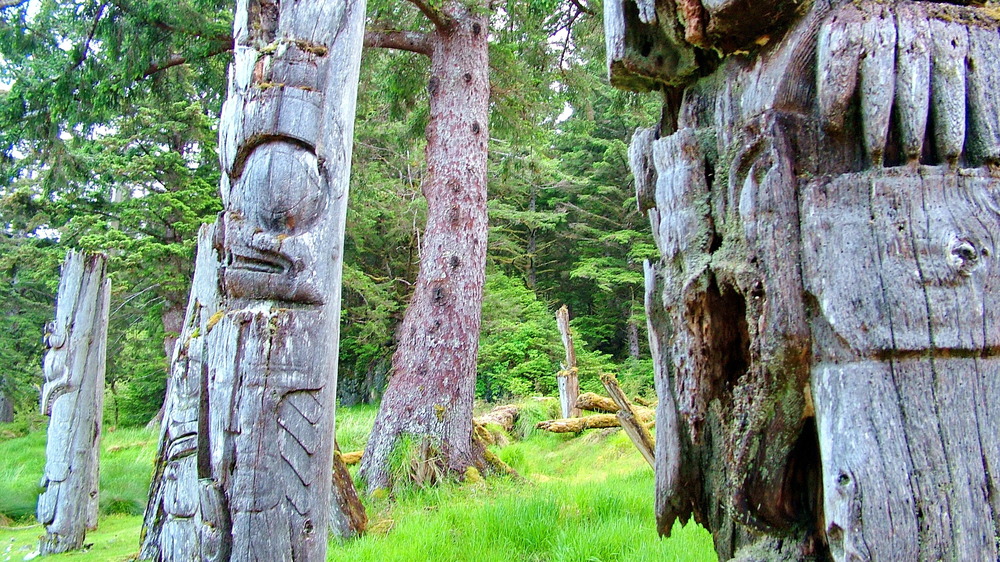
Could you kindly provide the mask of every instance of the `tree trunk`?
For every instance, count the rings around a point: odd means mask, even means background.
[[[82,548],[86,530],[96,529],[98,513],[98,461],[106,361],[106,346],[110,299],[110,282],[106,276],[106,256],[82,254],[70,251],[65,259],[58,293],[55,322],[47,329],[46,343],[49,348],[44,361],[44,383],[41,399],[42,412],[50,417],[46,450],[46,464],[42,484],[44,488],[38,499],[37,519],[46,527],[45,536],[41,538],[39,550],[42,556]]]
[[[565,351],[566,360],[562,370],[557,374],[557,380],[560,397],[561,412],[564,418],[576,417],[580,415],[580,409],[577,405],[579,393],[579,382],[576,355],[569,320],[569,310],[564,304],[556,313],[557,324]]]
[[[648,0],[606,2],[610,63],[614,81],[622,86],[684,88],[680,110],[665,120],[678,128],[636,132],[630,152],[640,206],[648,210],[662,260],[647,268],[647,311],[659,398],[656,455],[658,525],[667,534],[674,520],[692,515],[712,531],[720,558],[765,559],[997,559],[1000,528],[1000,418],[992,414],[1000,404],[996,354],[1000,346],[996,296],[1000,278],[995,242],[1000,236],[1000,69],[993,63],[1000,52],[997,17],[983,7],[911,2],[817,3],[796,15],[793,3],[771,0],[746,13],[738,0],[697,7],[708,17],[686,26],[651,26],[657,16]],[[666,64],[661,51],[689,52],[693,36],[723,52],[748,49],[754,53],[692,70]],[[763,42],[755,37],[777,23]]]
[[[472,438],[472,415],[487,243],[486,176],[489,89],[488,70],[488,19],[484,4],[472,8],[453,0],[442,5],[451,25],[437,28],[431,36],[430,114],[427,130],[427,175],[422,188],[428,203],[428,219],[422,242],[420,266],[414,293],[398,332],[398,347],[393,358],[392,373],[360,468],[371,490],[389,487],[388,457],[404,434],[428,441],[442,456],[447,469],[462,475],[469,466],[483,467],[483,450]]]
[[[230,88],[220,122],[223,211],[213,235],[203,230],[183,343],[172,369],[170,406],[165,414],[159,458],[147,514],[143,556],[159,560],[286,560],[319,561],[325,559],[330,516],[342,252],[356,95],[364,17],[364,0],[304,0],[288,3],[238,1],[235,22],[235,59],[230,74]]]

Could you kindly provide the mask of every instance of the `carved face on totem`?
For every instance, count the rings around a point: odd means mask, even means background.
[[[256,56],[256,64],[235,65],[240,68],[253,68],[252,74],[235,73],[232,78],[236,88],[224,106],[221,151],[228,182],[223,182],[223,198],[226,204],[222,228],[224,256],[224,292],[231,297],[254,300],[272,300],[303,305],[322,305],[327,297],[327,286],[333,281],[337,234],[343,229],[342,218],[334,215],[334,200],[344,195],[331,188],[327,170],[342,168],[345,156],[335,150],[340,132],[335,123],[324,123],[322,111],[325,50],[307,48],[292,42],[282,42],[271,52],[262,53],[252,50],[238,50],[236,57]]]
[[[224,218],[225,256],[225,290],[232,297],[253,299],[269,299],[315,305],[322,304],[328,266],[332,259],[332,250],[322,231],[313,227],[323,222],[330,194],[314,153],[291,139],[277,139],[260,144],[251,149],[233,185],[229,208]]]

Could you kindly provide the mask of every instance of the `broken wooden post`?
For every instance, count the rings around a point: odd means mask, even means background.
[[[348,464],[345,460],[343,455],[335,444],[333,471],[332,500],[330,504],[330,529],[332,534],[341,539],[350,539],[361,535],[366,529],[368,523],[366,511],[359,498],[351,476],[347,468]],[[358,458],[355,463],[361,459],[359,454]]]
[[[8,423],[13,421],[14,415],[13,402],[7,394],[2,388],[2,384],[0,384],[0,423]],[[0,377],[0,383],[3,383],[3,379]]]
[[[207,412],[208,359],[210,346],[215,344],[213,331],[223,314],[219,281],[221,258],[214,245],[217,234],[217,224],[202,225],[199,233],[195,267],[185,319],[170,367],[157,459],[144,521],[140,555],[141,559],[168,560],[224,560],[228,553],[227,522],[223,508],[225,501],[221,487],[213,480]]]
[[[615,376],[611,374],[605,373],[600,376],[600,380],[619,409],[616,414],[621,426],[651,467],[655,466],[654,450],[654,443],[651,435],[644,425],[640,423],[638,414],[621,389]]]
[[[364,0],[311,0],[265,5],[238,0],[229,93],[220,120],[221,193],[225,209],[218,221],[211,250],[199,249],[199,271],[218,292],[217,312],[208,317],[194,286],[185,327],[188,357],[176,353],[172,389],[175,410],[165,412],[163,437],[146,525],[142,556],[158,560],[273,560],[322,561],[325,557],[331,509],[339,509],[331,498],[342,253],[356,96],[365,11]]]
[[[566,355],[566,360],[561,371],[557,374],[557,381],[559,390],[562,413],[564,418],[576,417],[580,415],[580,411],[576,404],[579,392],[578,370],[575,351],[569,321],[569,314],[567,306],[563,305],[556,313],[557,323]]]
[[[98,464],[106,359],[106,345],[110,298],[110,283],[106,275],[106,255],[69,252],[64,262],[58,293],[55,321],[47,327],[46,342],[48,349],[43,364],[44,382],[41,398],[42,413],[50,417],[46,447],[46,465],[41,484],[44,488],[38,499],[37,518],[46,528],[46,533],[40,540],[39,552],[43,555],[64,552],[82,547],[86,531],[96,529],[98,514]]]

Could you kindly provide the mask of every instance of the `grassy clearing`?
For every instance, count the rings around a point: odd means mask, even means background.
[[[370,534],[355,541],[332,543],[328,560],[481,562],[546,561],[716,561],[709,534],[697,525],[676,526],[671,539],[660,540],[653,529],[653,474],[624,434],[617,430],[591,431],[578,437],[533,431],[533,419],[547,417],[549,405],[532,404],[516,432],[524,438],[494,450],[525,479],[492,478],[477,484],[449,483],[426,489],[407,487],[395,491],[393,497],[365,498],[370,520]],[[105,561],[127,560],[136,554],[144,500],[155,450],[155,433],[142,430],[120,430],[107,433],[102,453],[102,516],[99,530],[88,535],[87,542],[94,544],[88,551],[47,558],[52,560]],[[0,442],[0,512],[16,521],[6,528],[0,521],[0,561],[21,560],[35,549],[42,528],[31,518],[44,456],[44,433],[36,433]],[[338,441],[343,452],[363,448],[377,410],[372,405],[338,409]]]

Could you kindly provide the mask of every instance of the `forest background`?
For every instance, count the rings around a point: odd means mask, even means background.
[[[108,252],[113,290],[109,331],[106,422],[113,426],[143,425],[155,416],[163,401],[168,360],[183,319],[198,227],[222,209],[218,194],[217,119],[224,94],[232,7],[228,1],[2,1],[0,10],[0,407],[35,419],[45,325],[52,317],[60,263],[68,248]],[[656,255],[645,217],[637,210],[628,166],[627,141],[633,129],[657,121],[662,100],[614,90],[606,81],[600,3],[571,0],[510,1],[497,3],[490,38],[491,132],[489,147],[489,244],[487,284],[478,362],[477,397],[490,402],[554,392],[562,350],[553,312],[566,303],[573,319],[583,391],[600,389],[599,373],[614,371],[631,395],[653,392],[642,305],[642,260]],[[396,327],[403,315],[417,271],[425,205],[420,192],[427,107],[425,56],[369,48],[362,63],[346,241],[339,383],[340,404],[377,401],[386,383]],[[419,14],[408,2],[369,1],[370,20],[394,22],[401,31],[416,25]]]

